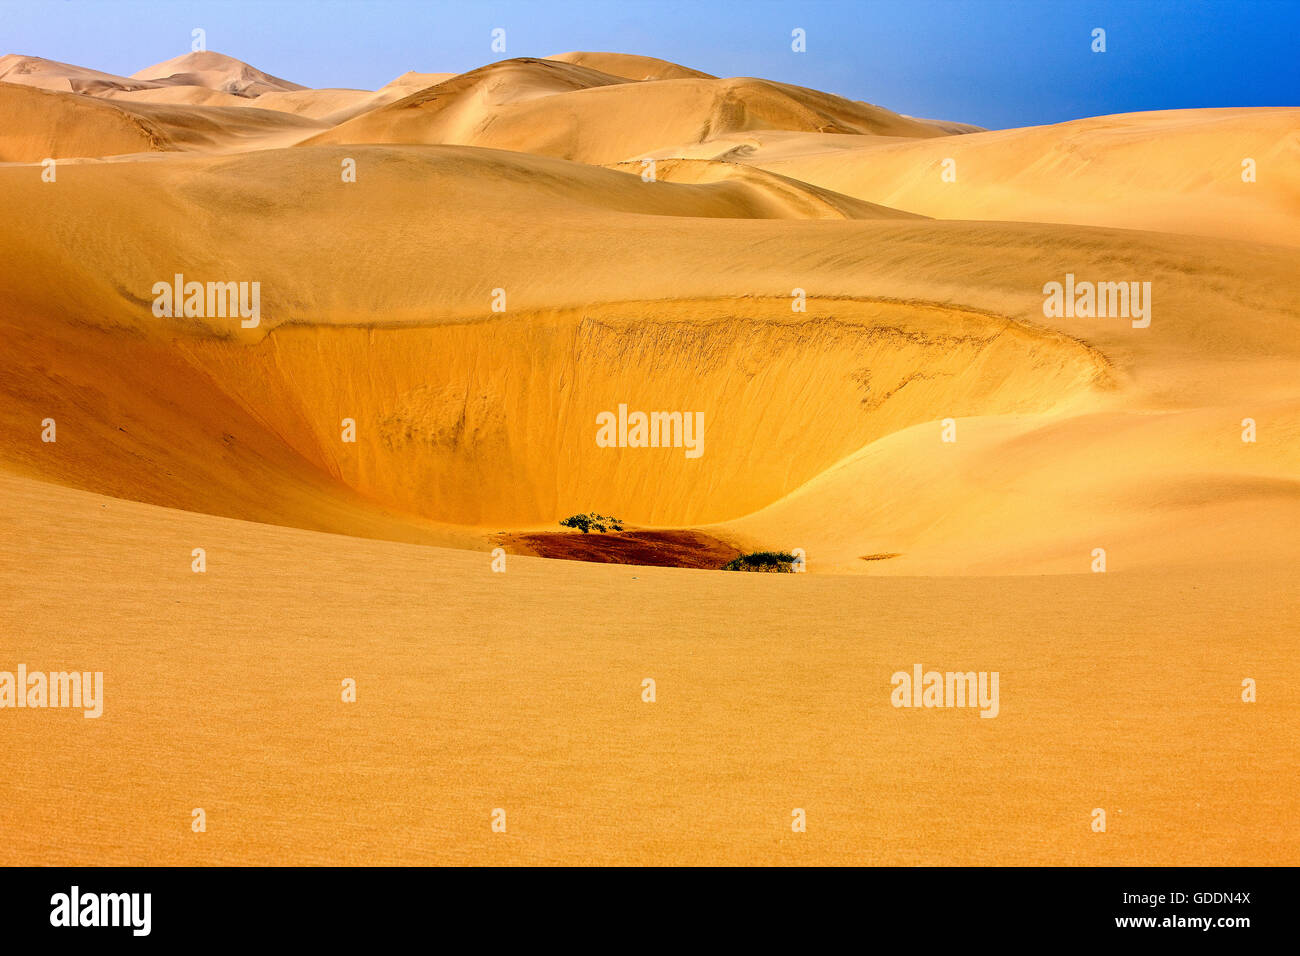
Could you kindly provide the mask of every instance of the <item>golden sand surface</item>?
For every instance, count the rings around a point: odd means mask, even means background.
[[[1260,865],[1295,861],[1297,662],[1284,638],[1296,628],[1295,570],[1266,565],[1079,575],[923,578],[739,574],[509,557],[506,573],[493,573],[489,553],[414,546],[270,527],[109,499],[29,480],[1,478],[4,550],[23,554],[22,567],[6,567],[3,629],[15,659],[105,672],[105,711],[99,720],[60,710],[6,714],[6,774],[0,789],[4,864],[725,863]],[[970,710],[915,711],[889,705],[889,674],[912,665],[999,670],[1002,712],[991,721]],[[1260,679],[1259,703],[1240,702],[1240,680]],[[1108,807],[1108,832],[1092,833],[1089,814]],[[191,549],[207,549],[207,573],[190,572]],[[341,703],[341,680],[357,680],[357,702]],[[807,833],[790,832],[793,808],[807,811]],[[207,833],[190,831],[192,809],[206,810]],[[506,833],[491,832],[490,812],[506,810]],[[643,679],[656,681],[656,702],[641,701]]]
[[[104,713],[0,709],[0,864],[452,863],[1297,864],[1297,544],[1300,534],[1300,109],[1169,110],[989,132],[762,79],[721,78],[653,58],[591,52],[501,61],[461,75],[408,71],[380,90],[311,90],[214,53],[187,55],[125,77],[29,56],[0,58],[0,255],[0,669],[103,671]],[[553,549],[559,519],[591,510],[627,521],[630,539],[792,552],[807,574],[754,574],[547,559],[499,543],[545,542],[546,553],[605,554],[596,543]],[[893,707],[890,677],[915,666],[1000,674],[1000,712]],[[623,407],[703,416],[702,449],[600,447],[597,417]],[[1148,320],[1044,314],[1045,283],[1149,282]],[[260,315],[157,315],[155,284],[257,281]]]

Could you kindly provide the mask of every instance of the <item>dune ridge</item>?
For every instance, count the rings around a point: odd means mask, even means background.
[[[830,133],[931,137],[947,135],[933,124],[909,119],[887,109],[781,83],[749,78],[687,78],[634,82],[570,63],[524,58],[493,63],[367,113],[305,142],[310,144],[347,143],[459,144],[508,149],[591,163],[617,163],[672,144],[704,141],[722,134],[751,129],[778,129]]]
[[[199,86],[239,96],[254,97],[267,92],[286,92],[306,89],[300,85],[268,74],[232,57],[213,51],[202,50],[185,54],[151,66],[132,74],[132,79],[145,80],[165,85]]]

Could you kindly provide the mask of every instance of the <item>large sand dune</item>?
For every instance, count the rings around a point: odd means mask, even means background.
[[[632,83],[587,67],[550,60],[519,59],[492,64],[358,117],[308,142],[317,143],[351,143],[462,144],[516,150],[593,163],[615,163],[680,143],[705,141],[722,134],[755,129],[925,137],[943,136],[946,131],[932,123],[910,119],[879,107],[789,85],[757,79],[684,78]]]
[[[940,218],[1017,220],[1077,223],[1196,234],[1300,245],[1300,108],[1257,108],[1170,111],[1101,117],[1042,127],[985,132],[941,139],[890,140],[788,132],[748,131],[651,151],[654,156],[717,159],[749,164],[863,199]],[[1255,181],[1243,181],[1243,161],[1255,163]],[[952,160],[953,181],[944,180],[945,160]]]
[[[220,54],[189,54],[125,78],[33,57],[0,58],[0,216],[19,227],[0,232],[0,511],[7,653],[111,668],[113,736],[93,721],[22,723],[5,742],[33,771],[0,791],[0,822],[38,836],[5,843],[3,862],[849,862],[1154,863],[1297,862],[1287,731],[1297,714],[1283,636],[1300,622],[1293,595],[1300,524],[1300,110],[1277,108],[1142,113],[988,133],[763,79],[719,78],[650,57],[574,53],[502,61],[459,75],[409,71],[377,91],[303,88]],[[586,557],[611,548],[556,546],[557,520],[587,510],[620,516],[645,542],[703,542],[695,567],[731,550],[801,550],[809,573],[792,577],[511,558],[507,574],[492,573],[489,552],[502,541]],[[999,721],[933,719],[888,706],[889,674],[916,661],[1002,668],[1010,697]],[[703,414],[702,449],[600,447],[597,417],[619,409]],[[1148,319],[1044,314],[1044,285],[1066,279],[1150,284]],[[258,282],[260,315],[155,314],[155,284]],[[93,813],[52,782],[93,748]],[[1109,842],[1088,832],[1088,813],[1106,801],[1127,814]],[[223,821],[202,844],[189,840],[188,809],[208,804]],[[1240,678],[1267,674],[1270,704],[1242,714]],[[364,705],[334,715],[339,679],[361,675]],[[193,695],[208,682],[238,688],[197,720]],[[517,807],[510,838],[491,842],[487,811]],[[792,806],[814,807],[821,823],[792,845]],[[655,710],[636,696],[646,675],[668,689]],[[239,683],[255,663],[277,696]],[[213,556],[206,578],[188,570],[195,546]],[[44,839],[76,811],[80,836]]]
[[[135,94],[97,98],[0,83],[0,107],[12,122],[0,130],[0,162],[40,162],[48,158],[63,159],[108,157],[151,152],[186,151],[223,152],[294,144],[326,127],[325,123],[283,111],[222,105],[201,88],[175,87],[182,94],[144,99]]]
[[[145,152],[165,148],[165,133],[152,124],[110,104],[85,97],[63,94],[23,85],[0,83],[0,107],[7,121],[0,128],[0,162],[38,163],[48,158],[97,157]]]
[[[160,83],[147,80],[139,80],[39,57],[14,54],[0,55],[0,81],[54,91],[94,94],[160,88]]]
[[[246,97],[254,97],[263,93],[303,90],[303,86],[265,73],[243,62],[215,51],[205,50],[182,55],[139,71],[132,75],[132,79],[145,80],[168,85],[198,86]]]

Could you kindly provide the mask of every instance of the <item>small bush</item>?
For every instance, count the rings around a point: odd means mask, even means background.
[[[789,573],[793,572],[794,555],[789,553],[764,551],[742,555],[734,559],[723,566],[722,570],[731,571],[781,573]]]
[[[585,534],[593,530],[603,533],[609,531],[620,532],[624,530],[622,520],[609,516],[604,516],[593,512],[589,514],[577,514],[562,520],[558,523],[563,527],[576,528]]]

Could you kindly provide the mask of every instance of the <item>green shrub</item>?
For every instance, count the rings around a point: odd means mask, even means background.
[[[742,555],[734,559],[723,566],[722,570],[733,571],[780,573],[793,573],[794,555],[786,552],[777,552],[763,551]]]
[[[577,514],[561,520],[559,524],[563,527],[577,528],[585,534],[593,530],[601,533],[609,531],[621,532],[624,530],[622,520],[609,516],[603,516],[595,512],[588,514]]]

